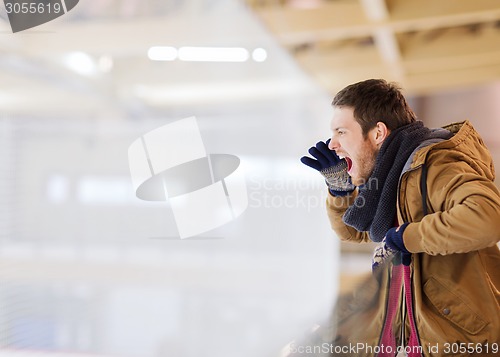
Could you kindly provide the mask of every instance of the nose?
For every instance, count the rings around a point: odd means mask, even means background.
[[[333,135],[329,141],[328,146],[328,148],[331,150],[337,150],[340,146],[339,142],[338,141]]]

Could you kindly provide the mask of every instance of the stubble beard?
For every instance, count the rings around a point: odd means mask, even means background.
[[[358,177],[351,177],[352,183],[356,186],[360,186],[366,184],[372,175],[374,170],[375,166],[376,159],[380,150],[378,147],[373,147],[370,142],[366,141],[362,151],[360,151],[364,154],[360,157],[359,161],[360,165]]]

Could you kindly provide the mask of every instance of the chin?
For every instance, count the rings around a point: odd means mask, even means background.
[[[351,177],[351,181],[353,184],[354,185],[358,187],[363,185],[367,183],[367,180],[363,178],[357,177]]]
[[[362,185],[364,182],[364,180],[357,178],[351,177],[351,181],[353,185],[358,186]]]

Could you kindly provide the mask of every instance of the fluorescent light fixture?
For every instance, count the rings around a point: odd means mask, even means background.
[[[96,70],[96,65],[94,60],[87,54],[83,52],[71,52],[64,57],[64,62],[66,66],[75,72],[82,75],[90,75],[95,74]]]
[[[130,178],[121,177],[108,177],[86,176],[79,179],[76,183],[76,196],[77,202],[84,204],[92,204],[96,205],[103,204],[122,204],[131,203],[136,200],[131,188]]]
[[[261,48],[257,48],[253,50],[252,55],[253,60],[257,62],[264,62],[267,58],[267,52],[265,49]]]
[[[249,53],[247,49],[238,47],[229,48],[217,47],[181,47],[178,53],[179,59],[183,61],[218,62],[243,62],[247,61],[249,57]]]
[[[178,53],[177,49],[173,47],[163,46],[152,46],[148,51],[148,56],[150,60],[159,61],[172,61],[176,59],[178,54]]]

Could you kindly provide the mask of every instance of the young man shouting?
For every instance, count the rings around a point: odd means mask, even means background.
[[[478,134],[468,121],[449,125],[441,129],[429,129],[417,120],[398,87],[383,80],[371,79],[345,87],[333,99],[332,137],[326,142],[319,142],[308,151],[313,157],[302,157],[301,162],[319,171],[324,176],[329,189],[327,208],[332,227],[341,240],[360,243],[373,241],[378,243],[373,260],[373,270],[380,272],[380,288],[369,319],[355,328],[346,336],[336,336],[337,343],[353,344],[364,343],[378,352],[365,355],[395,356],[398,349],[405,348],[408,356],[468,355],[493,355],[500,343],[500,252],[497,244],[500,239],[500,194],[494,183],[494,170],[491,155]]]

